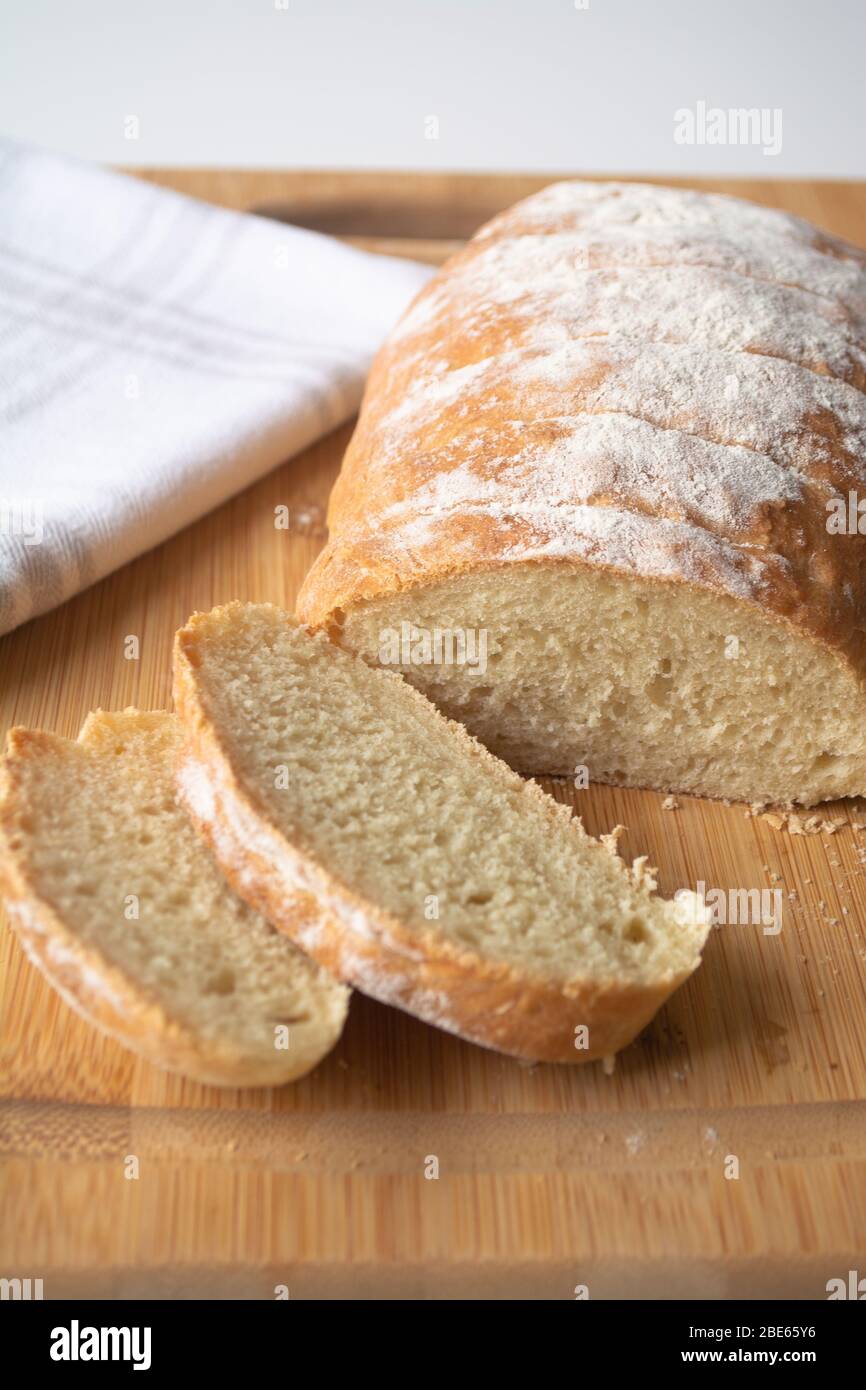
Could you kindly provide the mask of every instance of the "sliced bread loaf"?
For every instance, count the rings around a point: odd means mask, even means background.
[[[64,998],[89,1020],[156,1064],[215,1085],[265,1085],[282,1083],[304,1074],[330,1050],[342,1030],[349,993],[233,894],[175,798],[174,763],[179,747],[179,723],[171,714],[130,712],[90,714],[76,743],[49,733],[12,729],[0,778],[0,883],[12,923],[26,952]],[[290,910],[304,911],[297,894]]]
[[[175,699],[188,733],[188,748],[178,763],[180,795],[237,890],[325,966],[371,995],[476,1042],[527,1058],[574,1062],[610,1055],[630,1041],[672,991],[696,968],[707,931],[706,914],[692,893],[675,903],[660,900],[641,865],[629,871],[612,848],[590,838],[567,810],[505,766],[395,674],[371,668],[271,606],[232,604],[192,618],[176,637]],[[316,920],[285,910],[300,889],[319,904]]]
[[[714,195],[637,184],[570,182],[553,185],[495,218],[428,283],[375,359],[359,420],[328,508],[329,538],[297,598],[299,616],[369,662],[396,669],[521,773],[569,775],[582,764],[591,780],[757,802],[813,802],[866,794],[866,522],[866,254],[785,213]]]

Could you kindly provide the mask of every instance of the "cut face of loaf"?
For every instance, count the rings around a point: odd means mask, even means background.
[[[392,665],[517,768],[529,773],[567,773],[585,766],[591,779],[756,801],[803,802],[866,792],[866,534],[866,419],[866,254],[794,218],[731,199],[638,185],[569,183],[554,186],[493,220],[422,291],[378,357],[329,511],[330,541],[308,575],[297,606],[300,618],[368,660]],[[486,666],[436,656],[436,635],[451,632],[458,651],[485,642]]]
[[[340,641],[371,664],[382,662],[402,673],[451,718],[462,723],[493,752],[526,775],[574,775],[586,768],[586,780],[772,803],[797,800],[805,804],[866,791],[866,723],[863,693],[849,667],[802,635],[720,596],[570,567],[517,566],[507,572],[474,574],[362,605],[346,614]]]
[[[237,890],[330,970],[375,997],[486,1046],[533,1059],[577,1062],[611,1054],[630,1041],[674,988],[696,968],[707,930],[706,914],[690,893],[674,904],[656,897],[645,873],[629,871],[612,850],[587,836],[578,822],[533,783],[525,783],[396,676],[372,669],[320,637],[312,637],[276,607],[233,604],[193,618],[176,636],[175,699],[188,733],[188,753],[178,764],[180,794]],[[285,899],[301,890],[319,904],[317,921],[285,914]]]
[[[349,993],[234,895],[176,800],[174,769],[180,738],[178,722],[171,714],[128,712],[90,714],[77,743],[42,732],[12,729],[0,778],[0,881],[12,924],[30,958],[68,1002],[92,1022],[156,1064],[217,1085],[277,1085],[304,1074],[327,1053],[339,1037],[347,1011]]]

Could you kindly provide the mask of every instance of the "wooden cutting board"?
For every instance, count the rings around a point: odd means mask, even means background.
[[[272,1296],[280,1284],[294,1297],[574,1297],[579,1284],[596,1297],[824,1297],[827,1279],[866,1272],[866,904],[864,807],[844,802],[821,813],[841,829],[798,836],[738,807],[681,798],[674,810],[658,794],[547,783],[596,832],[624,824],[624,855],[649,854],[666,894],[701,880],[710,888],[782,891],[782,931],[769,936],[756,924],[714,930],[701,969],[606,1076],[600,1067],[525,1066],[461,1042],[356,994],[340,1045],[311,1077],[278,1091],[220,1091],[163,1074],[88,1027],[54,995],[3,926],[0,1275],[43,1277],[46,1296]],[[234,598],[291,603],[323,539],[324,506],[350,432],[347,427],[293,460],[208,517],[57,610],[0,640],[0,725],[30,724],[73,736],[91,707],[169,708],[171,634],[190,612]],[[237,174],[161,171],[153,179],[227,205],[273,209],[304,222],[437,261],[477,221],[548,180],[513,177]],[[866,242],[866,184],[702,183],[806,215],[832,231]],[[275,530],[274,507],[287,504],[295,527]],[[124,638],[140,638],[140,660],[124,659]]]

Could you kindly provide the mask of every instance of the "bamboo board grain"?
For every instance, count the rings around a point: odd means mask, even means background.
[[[0,1275],[44,1278],[46,1296],[273,1297],[275,1285],[288,1285],[292,1297],[480,1297],[573,1298],[576,1285],[588,1285],[591,1297],[823,1297],[827,1279],[866,1268],[866,836],[866,808],[846,802],[828,813],[846,824],[834,834],[794,837],[738,807],[679,797],[679,810],[664,810],[658,794],[546,783],[595,833],[623,823],[625,857],[649,853],[666,894],[701,880],[710,887],[783,890],[783,930],[773,937],[756,924],[713,931],[701,970],[607,1074],[600,1068],[528,1067],[483,1051],[357,995],[340,1045],[313,1075],[280,1091],[219,1091],[160,1073],[88,1027],[53,994],[2,927],[0,1153],[3,1158]],[[320,518],[350,431],[348,426],[286,464],[211,515],[55,611],[0,640],[0,734],[16,722],[74,735],[91,707],[170,707],[170,638],[189,613],[235,597],[291,603],[324,536]],[[472,224],[547,180],[517,176],[295,175],[155,170],[148,177],[230,206],[277,208],[370,245],[439,260]],[[791,209],[862,243],[866,238],[866,186],[737,182],[704,184]],[[285,532],[272,525],[279,503],[307,521]],[[140,660],[124,660],[124,637],[140,639]],[[127,1177],[129,1156],[138,1159],[139,1177]],[[435,1155],[440,1177],[424,1177]]]

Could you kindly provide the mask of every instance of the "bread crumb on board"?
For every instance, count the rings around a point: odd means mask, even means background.
[[[662,803],[662,809],[666,811],[674,811],[680,809],[680,804],[674,796],[668,795]]]
[[[762,822],[777,830],[787,830],[790,835],[802,835],[833,834],[850,824],[844,818],[831,820],[814,814],[806,816],[796,812],[786,810],[764,811],[759,808],[752,808],[748,815],[759,815]],[[859,825],[855,823],[853,829],[858,829]]]
[[[599,841],[612,856],[619,857],[619,852],[618,843],[620,838],[627,833],[627,828],[621,824],[617,824],[610,832],[599,836]]]

